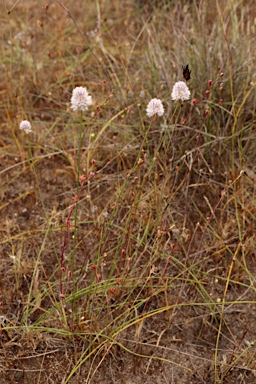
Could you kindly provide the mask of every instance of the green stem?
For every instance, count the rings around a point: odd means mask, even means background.
[[[72,291],[73,295],[75,295],[76,290],[75,287],[75,281],[74,277],[75,269],[75,258],[77,243],[78,229],[77,231],[78,209],[78,202],[77,200],[74,212],[74,228],[73,247],[71,257],[71,269],[72,287]],[[79,133],[77,147],[77,172],[76,193],[76,197],[78,194],[80,183],[80,174],[81,156],[82,140],[83,124],[83,120],[82,111],[80,114],[80,120]],[[72,302],[72,313],[76,313],[75,302],[75,296],[74,296]]]

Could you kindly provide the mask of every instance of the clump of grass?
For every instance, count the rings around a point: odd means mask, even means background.
[[[1,102],[2,119],[1,160],[3,164],[1,193],[2,231],[1,329],[3,354],[15,345],[21,346],[20,356],[35,358],[31,366],[21,362],[19,366],[28,382],[40,382],[53,373],[46,361],[48,351],[54,356],[58,383],[95,382],[103,378],[108,383],[116,377],[124,382],[134,368],[133,381],[144,383],[147,375],[164,383],[170,375],[184,383],[196,376],[197,380],[219,383],[253,377],[255,356],[255,278],[254,245],[255,219],[254,163],[255,83],[253,68],[253,33],[255,28],[250,13],[253,4],[206,2],[201,4],[171,3],[165,9],[133,6],[124,2],[105,2],[105,9],[98,3],[67,8],[59,0],[42,9],[31,3],[17,3],[9,15],[3,13],[2,82],[5,88]],[[92,95],[83,111],[76,112],[74,101],[70,104],[72,89],[86,86]],[[24,118],[32,123],[32,131],[27,135],[18,128]],[[7,379],[17,379],[1,356],[1,363]],[[189,64],[191,79],[184,79],[182,71]],[[36,371],[37,353],[42,351],[40,369]],[[68,365],[60,365],[68,350]],[[14,367],[12,357],[7,364]],[[87,14],[87,23],[80,17]]]

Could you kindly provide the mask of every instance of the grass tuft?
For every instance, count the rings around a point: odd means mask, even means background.
[[[148,1],[62,2],[58,0],[41,5],[26,0],[9,5],[1,4],[1,80],[0,102],[1,116],[0,161],[1,263],[0,278],[0,382],[53,383],[215,383],[254,383],[256,370],[255,251],[256,206],[255,189],[255,14],[253,1],[202,2]],[[31,131],[18,128],[23,120],[31,122]],[[77,87],[86,87],[89,95],[80,88],[79,95],[72,91]],[[173,86],[180,81],[180,89],[173,93]]]

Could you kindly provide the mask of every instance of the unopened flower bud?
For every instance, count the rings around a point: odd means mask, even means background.
[[[80,177],[80,182],[81,184],[85,182],[86,178],[86,177],[83,173]]]

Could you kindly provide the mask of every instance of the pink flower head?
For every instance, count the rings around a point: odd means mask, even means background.
[[[181,81],[179,81],[174,84],[171,96],[173,98],[171,99],[176,101],[180,100],[183,101],[191,99],[190,98],[190,94],[191,94],[189,89],[185,82]]]
[[[20,122],[19,128],[20,130],[24,130],[26,134],[28,134],[32,132],[32,129],[31,124],[28,120],[24,120]]]
[[[74,110],[86,111],[91,104],[92,106],[92,98],[88,93],[86,87],[83,87],[81,86],[74,89],[73,90],[71,100],[71,108]]]
[[[161,100],[159,99],[153,98],[155,99],[151,99],[147,106],[146,111],[148,117],[152,117],[157,114],[158,116],[162,116],[164,113],[164,108]]]

